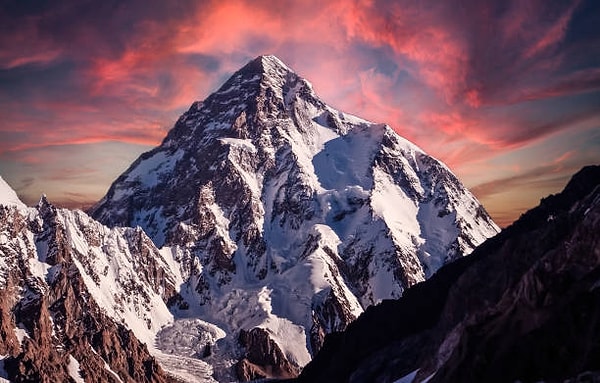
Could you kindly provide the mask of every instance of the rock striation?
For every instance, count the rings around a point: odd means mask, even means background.
[[[143,241],[152,249],[151,241],[140,231],[132,229],[113,231],[106,228],[98,230],[101,225],[93,221],[82,212],[71,212],[55,208],[43,197],[36,208],[26,208],[23,204],[0,201],[0,343],[2,374],[12,382],[69,382],[73,381],[126,382],[172,382],[149,351],[146,345],[139,340],[131,329],[121,322],[118,315],[110,314],[93,285],[102,283],[102,271],[108,274],[108,269],[97,268],[102,260],[111,262],[111,237],[116,236],[119,241],[118,245],[128,247],[127,254],[140,261],[147,260],[147,265],[141,265],[135,270],[144,276],[140,279],[124,280],[121,284],[114,282],[107,294],[114,294],[115,299],[132,294],[140,294],[138,301],[141,307],[149,302],[143,302],[145,289],[141,284],[155,278],[156,285],[164,285],[160,292],[166,299],[174,290],[174,286],[162,275]],[[87,237],[88,253],[81,252],[81,246],[74,246],[72,241],[75,236]],[[123,300],[121,308],[137,303]],[[147,318],[147,326],[153,326],[152,319]],[[131,290],[121,289],[127,285]]]

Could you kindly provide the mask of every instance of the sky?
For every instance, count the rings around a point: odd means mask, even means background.
[[[274,54],[311,83],[319,96],[332,107],[378,122],[386,122],[402,135],[448,165],[459,178],[476,195],[498,224],[504,227],[546,195],[560,191],[573,173],[586,164],[600,164],[600,2],[595,0],[567,1],[538,0],[372,1],[180,1],[0,0],[0,174],[28,204],[35,204],[42,193],[59,206],[84,208],[101,199],[110,185],[140,154],[159,144],[178,117],[195,101],[204,99],[246,62],[262,54]]]

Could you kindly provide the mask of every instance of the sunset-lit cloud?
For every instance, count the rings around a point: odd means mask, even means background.
[[[461,2],[360,0],[319,2],[311,0],[274,2],[261,1],[109,1],[21,2],[14,0],[0,4],[0,173],[29,201],[36,199],[42,180],[64,204],[88,204],[103,194],[115,174],[106,171],[102,159],[102,146],[113,152],[118,148],[138,154],[159,143],[180,114],[195,101],[205,98],[235,71],[259,54],[275,54],[313,84],[317,94],[334,107],[376,121],[389,123],[399,133],[450,165],[504,224],[532,203],[530,198],[513,204],[515,196],[500,187],[528,190],[536,198],[560,188],[570,172],[588,162],[599,162],[600,143],[595,132],[600,128],[600,48],[598,32],[600,5],[592,0],[570,1],[529,0]],[[79,159],[80,169],[64,165],[59,155]],[[533,167],[533,153],[553,153]],[[548,182],[540,180],[541,171],[557,170]],[[40,166],[40,159],[51,154],[56,161]],[[95,148],[88,162],[80,148]],[[582,150],[565,137],[577,135]],[[92,177],[94,189],[82,185]],[[69,180],[52,175],[69,173]],[[560,149],[555,137],[562,137]],[[96,170],[92,176],[84,169]]]

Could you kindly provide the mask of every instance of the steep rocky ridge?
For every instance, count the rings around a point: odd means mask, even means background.
[[[111,230],[92,220],[83,213],[57,209],[42,198],[37,208],[27,208],[18,200],[5,198],[12,190],[0,179],[0,297],[0,354],[3,368],[0,375],[14,382],[69,382],[90,381],[113,382],[172,382],[143,343],[138,338],[152,333],[152,328],[160,326],[169,319],[158,316],[157,301],[166,299],[175,292],[174,280],[160,263],[156,248],[140,229]],[[133,262],[130,268],[123,264],[126,260]],[[164,316],[169,314],[163,302]],[[121,273],[118,277],[111,273]]]
[[[600,166],[589,166],[577,173],[561,193],[543,199],[538,207],[531,210],[497,236],[485,242],[470,255],[442,268],[432,278],[407,290],[401,299],[386,301],[369,309],[343,332],[327,335],[323,348],[316,357],[303,371],[297,382],[445,382],[468,381],[503,382],[540,382],[586,381],[600,375],[600,235]]]

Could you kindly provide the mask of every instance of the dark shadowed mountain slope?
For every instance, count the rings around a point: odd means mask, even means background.
[[[327,336],[323,347],[315,358],[302,372],[298,382],[517,382],[539,382],[585,381],[592,376],[600,375],[600,166],[589,166],[577,173],[561,193],[548,197],[497,236],[488,240],[470,255],[442,268],[427,281],[413,286],[398,300],[391,300],[370,308],[343,332]]]

